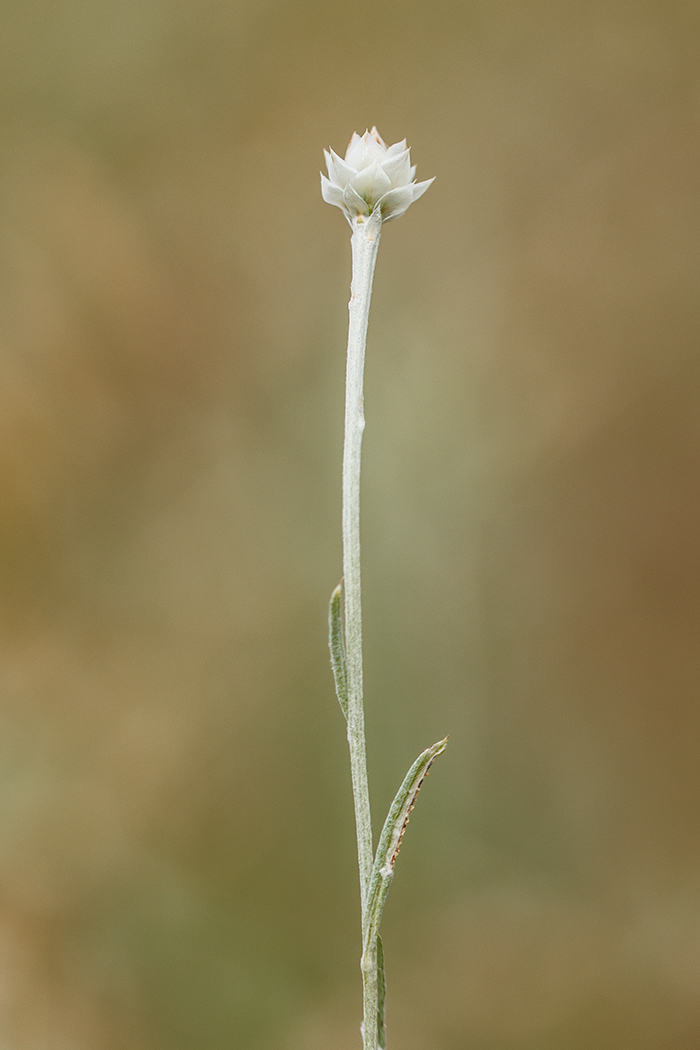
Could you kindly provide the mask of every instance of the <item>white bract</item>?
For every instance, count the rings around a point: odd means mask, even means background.
[[[361,136],[354,132],[343,161],[333,150],[324,151],[328,172],[328,178],[321,174],[322,197],[325,201],[342,209],[350,223],[361,216],[365,217],[379,209],[383,222],[399,217],[424,193],[434,180],[415,183],[416,168],[410,164],[410,152],[405,140],[387,147],[375,127]]]

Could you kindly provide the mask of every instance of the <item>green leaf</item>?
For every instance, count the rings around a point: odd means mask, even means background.
[[[384,964],[383,948],[381,938],[377,935],[377,981],[378,1003],[378,1046],[379,1050],[386,1050],[385,1004],[386,996],[386,984]]]
[[[344,635],[341,614],[341,609],[344,593],[344,587],[342,579],[331,595],[329,610],[329,645],[337,698],[346,720],[348,716],[348,696],[346,658]]]
[[[418,793],[436,757],[445,750],[447,737],[422,753],[410,768],[391,806],[381,834],[371,875],[363,926],[363,943],[365,950],[372,937],[377,937],[384,905],[393,876],[395,863],[406,827]]]

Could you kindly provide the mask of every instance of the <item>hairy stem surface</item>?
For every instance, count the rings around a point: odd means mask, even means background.
[[[360,482],[362,437],[365,425],[363,403],[363,382],[366,339],[373,277],[381,230],[381,214],[377,211],[364,220],[359,217],[352,222],[352,271],[346,379],[345,428],[343,461],[342,506],[345,636],[347,671],[347,725],[357,837],[363,926],[365,918],[373,860],[373,848],[366,757],[363,700],[361,587],[360,554]],[[377,1050],[377,962],[376,947],[371,946],[363,953],[364,1025],[364,1050]]]

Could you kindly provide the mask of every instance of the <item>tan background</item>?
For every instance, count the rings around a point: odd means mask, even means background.
[[[408,136],[421,178],[439,177],[425,198],[383,235],[370,334],[364,498],[368,721],[376,822],[416,753],[449,731],[451,743],[425,788],[404,846],[385,921],[391,1050],[696,1050],[700,1042],[700,397],[698,341],[700,330],[700,7],[691,0],[281,2],[265,0],[5,0],[0,13],[0,688],[0,1042],[3,1050],[342,1050],[360,1047],[356,870],[344,735],[326,661],[325,602],[340,573],[339,476],[349,244],[345,220],[319,198],[320,151],[375,123],[390,142]]]

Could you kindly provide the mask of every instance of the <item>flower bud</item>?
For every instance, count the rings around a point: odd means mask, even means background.
[[[415,183],[416,168],[410,165],[410,152],[405,140],[387,147],[375,127],[360,136],[354,132],[343,161],[333,150],[324,151],[329,176],[320,175],[323,200],[342,209],[351,225],[356,218],[369,216],[378,209],[383,222],[399,217],[421,196],[434,180]]]

